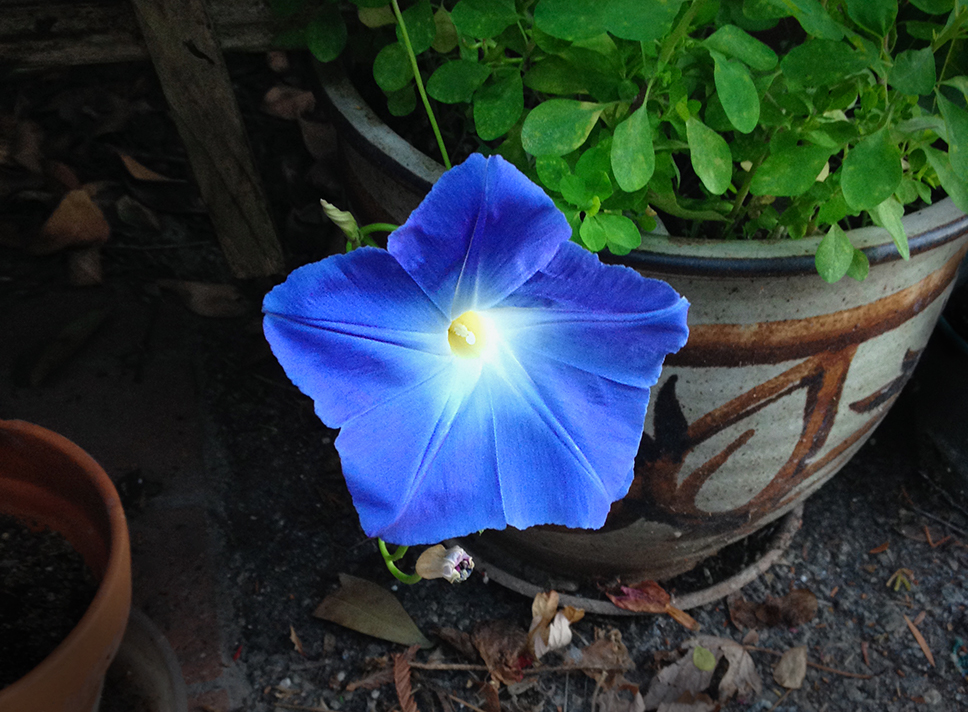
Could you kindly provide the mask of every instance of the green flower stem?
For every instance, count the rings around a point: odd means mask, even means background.
[[[450,169],[452,166],[441,134],[422,81],[415,54],[413,50],[402,14],[399,7],[398,0],[391,0],[394,13],[400,28],[404,46],[409,57],[416,85],[436,138],[441,155],[446,169]]]
[[[386,544],[382,539],[377,539],[378,543],[379,549],[387,567],[393,576],[402,582],[411,585],[421,581],[422,577],[416,573],[408,575],[399,570],[395,564],[396,561],[402,558],[408,549],[408,546],[400,546],[391,554],[388,550]]]
[[[705,3],[705,0],[694,0],[688,9],[672,32],[663,43],[661,47],[657,69],[664,67],[667,64],[680,40],[687,36],[691,23],[702,7]]]
[[[387,223],[373,223],[368,225],[367,225],[360,228],[360,234],[362,238],[373,232],[385,232],[389,233],[392,232],[400,226]]]

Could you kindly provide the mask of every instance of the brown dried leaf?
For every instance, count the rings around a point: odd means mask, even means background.
[[[661,703],[657,709],[657,712],[713,712],[719,709],[719,705],[714,701],[705,693],[698,693],[684,692],[679,699],[671,703]]]
[[[145,181],[171,182],[173,180],[160,174],[145,166],[132,157],[124,153],[119,152],[118,155],[130,176],[136,180]]]
[[[725,701],[736,695],[746,697],[754,694],[759,694],[762,689],[762,681],[757,672],[753,659],[743,647],[728,639],[714,638],[712,640],[718,641],[723,654],[730,666],[718,686],[718,697],[720,701]],[[705,637],[706,647],[710,642],[710,638]]]
[[[798,646],[785,651],[773,671],[773,676],[776,683],[788,689],[800,689],[803,683],[807,666],[807,646]]]
[[[653,677],[644,699],[646,709],[656,709],[663,704],[675,703],[684,693],[698,693],[706,689],[711,683],[713,671],[703,671],[696,667],[693,661],[693,657],[691,651],[676,662],[660,670],[657,675]]]
[[[322,601],[314,612],[314,616],[381,639],[406,645],[418,645],[431,648],[432,643],[424,636],[399,602],[390,592],[375,583],[345,574],[340,574],[341,587]]]
[[[695,666],[692,650],[697,646],[701,646],[713,654],[718,664],[723,657],[728,661],[728,667],[719,684],[718,691],[719,700],[723,702],[735,695],[747,696],[761,691],[762,683],[749,654],[742,646],[731,640],[712,636],[699,636],[684,643],[686,653],[676,662],[661,670],[651,683],[645,699],[647,709],[654,709],[660,705],[677,702],[684,693],[697,694],[705,690],[710,684],[715,670],[703,671]]]
[[[413,645],[406,653],[394,655],[393,676],[399,703],[402,712],[419,712],[413,696],[411,684],[411,670],[409,662],[416,653],[419,646]]]
[[[185,306],[192,312],[201,316],[217,318],[232,318],[242,316],[249,312],[249,304],[238,289],[232,285],[224,284],[214,284],[192,281],[169,279],[162,279],[157,282],[159,287],[173,291],[181,298]]]
[[[31,246],[31,252],[40,255],[46,255],[70,246],[100,244],[106,242],[110,235],[110,227],[102,211],[93,201],[87,191],[80,189],[68,191],[54,211],[41,228],[38,238]]]
[[[264,95],[261,110],[269,115],[288,120],[294,120],[304,114],[312,112],[315,107],[315,98],[312,92],[287,85],[278,85],[269,89]]]
[[[472,640],[471,635],[463,631],[454,628],[447,627],[434,630],[434,635],[452,647],[464,656],[468,660],[475,661],[480,658],[479,653]]]
[[[755,629],[759,623],[756,612],[757,606],[744,598],[741,593],[736,593],[727,598],[727,602],[730,619],[734,626],[741,631],[747,628]]]
[[[372,672],[360,679],[350,682],[345,688],[347,692],[351,692],[357,689],[366,689],[370,690],[379,688],[394,681],[394,672],[392,667],[387,666]]]
[[[634,694],[630,700],[626,691],[617,689],[600,691],[594,708],[595,712],[645,712],[645,706],[643,696],[637,691],[628,690]]]
[[[523,676],[521,669],[531,662],[527,652],[528,634],[512,622],[505,619],[499,619],[479,623],[471,634],[471,639],[492,676],[501,683],[508,684],[519,681]]]
[[[299,637],[294,629],[294,627],[290,624],[290,639],[294,646],[294,648],[299,655],[305,656],[304,648]]]
[[[568,661],[567,665],[579,668],[589,676],[597,681],[606,689],[625,684],[626,681],[622,673],[634,669],[635,665],[628,652],[627,648],[622,641],[621,634],[618,630],[612,629],[607,632],[596,629],[596,639],[581,651],[581,659],[574,662]]]
[[[483,710],[486,712],[502,712],[499,696],[499,691],[495,682],[483,682],[478,690],[483,700]]]
[[[756,608],[756,616],[758,620],[769,626],[784,625],[788,627],[796,627],[812,620],[817,615],[818,605],[816,597],[811,591],[804,589],[796,589],[780,599],[769,598],[762,604]]]
[[[906,624],[918,643],[924,655],[932,667],[935,667],[935,660],[926,640],[913,622],[904,614],[903,618]]]
[[[696,632],[702,627],[697,620],[687,613],[668,604],[665,611],[675,621],[689,630]]]
[[[621,594],[606,593],[609,599],[618,607],[629,611],[653,613],[664,613],[671,600],[671,596],[654,581],[643,581],[631,587],[620,586]]]

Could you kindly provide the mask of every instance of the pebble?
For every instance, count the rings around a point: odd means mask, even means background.
[[[933,688],[929,688],[923,695],[925,702],[929,705],[934,706],[939,705],[943,701],[941,693],[937,690]]]

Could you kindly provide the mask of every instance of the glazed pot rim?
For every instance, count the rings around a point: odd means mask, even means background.
[[[815,254],[822,236],[799,239],[769,240],[713,240],[650,235],[644,236],[641,248],[621,257],[602,252],[603,260],[655,272],[702,276],[761,277],[785,275],[816,275]],[[337,62],[322,64],[314,60],[323,96],[331,109],[330,116],[341,132],[351,137],[355,150],[392,178],[426,193],[445,170],[441,164],[415,148],[386,125],[365,102]],[[968,217],[959,210],[949,197],[926,208],[906,215],[902,220],[909,238],[910,254],[914,256],[956,239],[968,229]],[[877,226],[849,230],[852,244],[863,251],[872,265],[895,261],[902,259],[888,231]]]
[[[131,586],[130,581],[130,549],[127,523],[119,496],[112,482],[101,466],[85,451],[67,438],[39,425],[19,420],[0,420],[0,430],[30,443],[30,447],[58,451],[77,465],[77,471],[85,476],[97,494],[107,519],[110,549],[105,567],[93,600],[75,626],[50,654],[22,678],[0,691],[0,701],[19,698],[22,689],[35,687],[38,680],[52,680],[55,671],[65,669],[83,640],[93,636],[96,629],[103,625],[103,621],[114,617],[110,612],[117,604],[117,598],[107,593],[121,585],[128,590],[122,594],[130,609]],[[123,625],[115,640],[119,645],[124,629]],[[123,617],[125,624],[129,615],[126,609]]]

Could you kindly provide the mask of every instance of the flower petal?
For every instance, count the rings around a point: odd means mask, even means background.
[[[506,522],[517,529],[540,524],[557,524],[577,528],[596,528],[602,526],[612,503],[625,495],[631,483],[633,463],[641,437],[649,391],[621,384],[533,353],[523,359],[506,352],[496,368],[486,370],[481,380],[489,385],[494,416],[496,453]]]
[[[518,288],[549,262],[561,244],[570,238],[571,230],[565,218],[545,193],[512,165],[499,156],[487,158],[475,153],[463,163],[444,174],[403,226],[392,233],[388,243],[388,250],[444,313],[455,319],[466,310],[488,308]]]
[[[407,545],[432,543],[486,528],[503,528],[505,524],[494,456],[494,424],[488,395],[473,369],[457,362],[454,367],[346,422],[336,441],[347,483],[365,533],[396,544]]]
[[[347,419],[407,391],[443,369],[452,359],[446,336],[449,322],[387,252],[375,248],[362,248],[345,255],[338,255],[293,271],[289,278],[266,295],[263,306],[265,335],[275,355],[294,384],[314,399],[318,416],[329,427],[340,427]]]
[[[664,282],[645,278],[631,268],[604,264],[594,255],[573,243],[566,243],[545,268],[488,314],[519,356],[526,350],[617,382],[640,388],[649,388],[657,381],[665,355],[681,349],[688,337],[686,320],[689,303]]]

